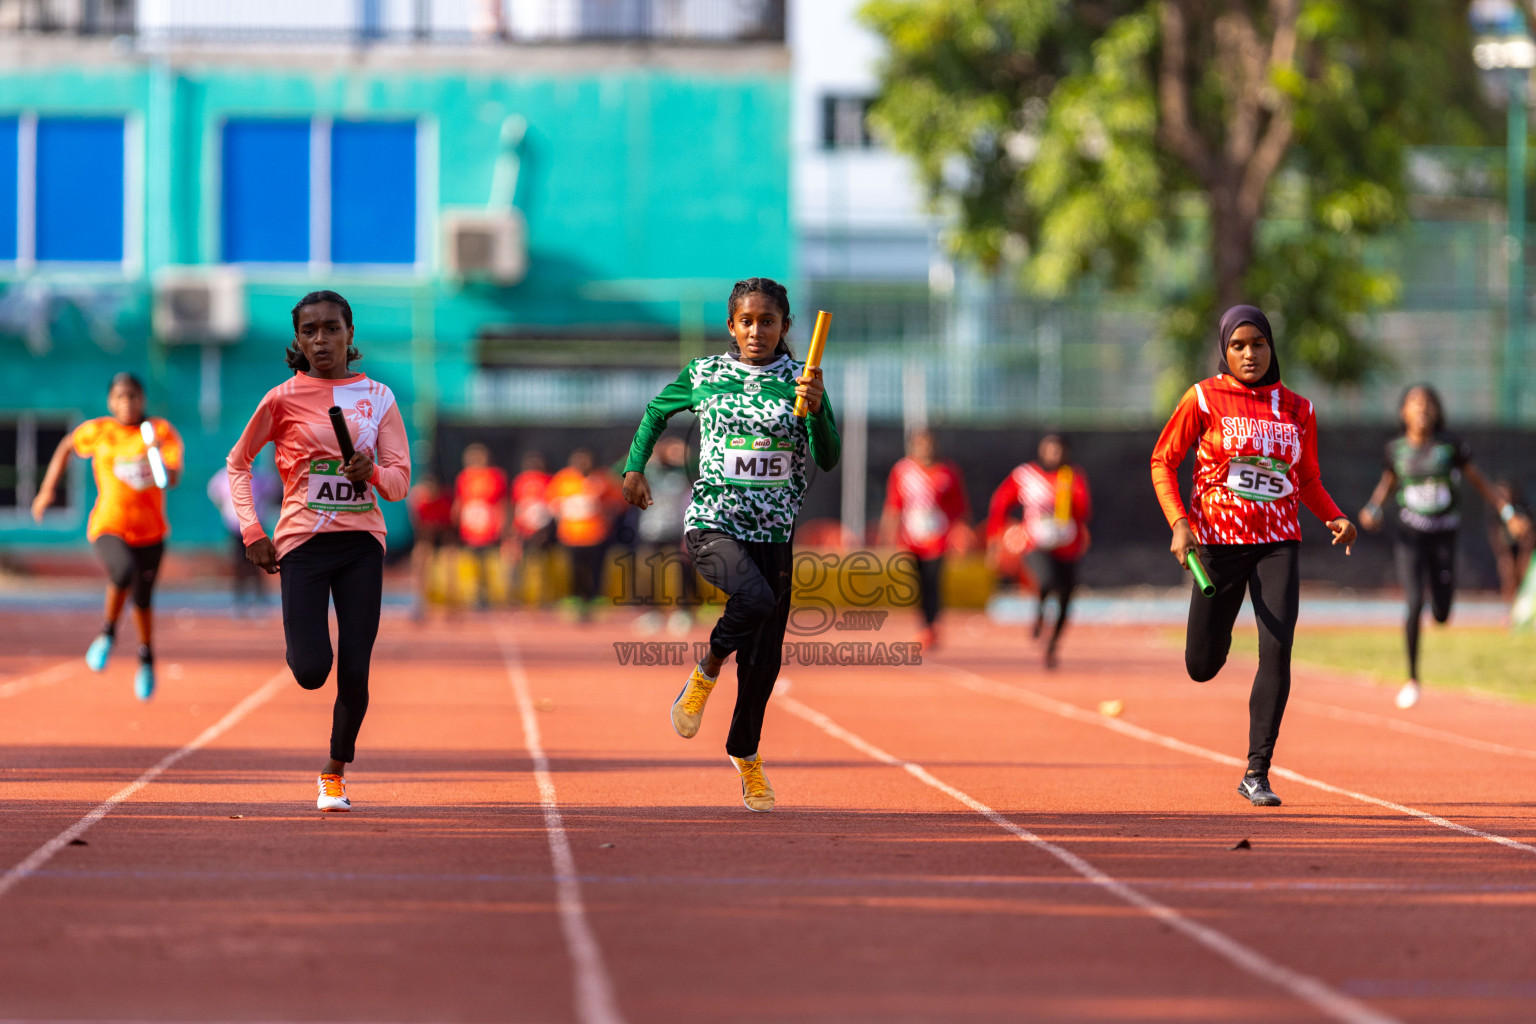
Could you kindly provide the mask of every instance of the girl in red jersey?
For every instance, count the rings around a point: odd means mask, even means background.
[[[319,774],[317,806],[320,811],[350,811],[344,776],[346,765],[354,760],[356,740],[369,702],[369,668],[381,611],[385,523],[378,499],[397,501],[406,497],[410,482],[409,442],[395,398],[388,387],[350,369],[349,362],[358,360],[350,305],[333,290],[308,293],[293,309],[294,343],[286,358],[294,375],[266,393],[227,460],[231,494],[242,524],[248,560],[270,574],[280,573],[286,660],[300,686],[312,690],[322,687],[331,671],[333,656],[328,624],[328,606],[334,603],[337,619],[336,686],[329,760]],[[276,528],[270,539],[256,517],[250,477],[253,458],[271,441],[285,492]],[[342,409],[356,452],[345,462],[328,412],[332,406]]]
[[[919,640],[926,651],[937,647],[936,623],[941,607],[941,583],[943,559],[955,527],[964,526],[969,511],[960,470],[952,461],[937,459],[937,447],[932,432],[921,428],[910,435],[906,456],[893,465],[887,484],[886,500],[879,531],[882,544],[898,547],[913,554],[917,563],[921,612],[924,626]]]
[[[1344,544],[1348,555],[1357,531],[1322,486],[1317,457],[1316,419],[1312,403],[1283,386],[1270,323],[1258,308],[1239,304],[1221,316],[1219,374],[1193,386],[1184,395],[1160,437],[1151,460],[1152,479],[1165,515],[1173,531],[1172,554],[1187,569],[1187,555],[1196,549],[1216,589],[1208,599],[1196,588],[1191,597],[1186,645],[1186,667],[1191,678],[1202,683],[1217,675],[1229,654],[1232,629],[1246,590],[1251,596],[1259,631],[1259,665],[1251,693],[1248,769],[1237,788],[1255,806],[1277,806],[1281,802],[1269,786],[1268,773],[1290,687],[1290,661],[1299,601],[1298,550],[1300,539],[1298,504],[1303,503],[1329,527],[1335,545]],[[1191,447],[1198,446],[1191,507],[1187,510],[1180,496],[1176,470]]]
[[[1057,616],[1043,656],[1047,668],[1056,668],[1059,642],[1067,619],[1071,597],[1077,582],[1077,562],[1086,554],[1090,541],[1087,523],[1093,513],[1086,475],[1080,468],[1067,463],[1068,447],[1065,436],[1054,432],[1042,437],[1037,450],[1038,460],[1018,466],[995,491],[990,502],[987,529],[990,557],[993,564],[1005,564],[1004,549],[1013,547],[1012,536],[1020,538],[1015,551],[1027,558],[1028,569],[1038,583],[1039,605],[1032,630],[1037,641],[1043,633],[1047,600],[1054,594],[1057,602]],[[1012,528],[1008,522],[1017,509],[1023,522]]]

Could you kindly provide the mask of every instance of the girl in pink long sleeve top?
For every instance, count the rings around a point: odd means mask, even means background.
[[[337,686],[329,759],[318,779],[318,809],[329,811],[350,810],[344,779],[345,765],[354,760],[356,738],[368,706],[368,672],[380,614],[385,527],[379,500],[403,500],[410,486],[409,444],[394,396],[388,387],[350,370],[348,362],[356,359],[351,307],[337,292],[323,291],[307,294],[292,311],[296,342],[287,355],[295,375],[266,394],[227,459],[230,489],[250,561],[271,573],[280,573],[287,661],[301,687],[315,690],[326,682],[332,663],[327,608],[334,601],[338,619]],[[278,524],[270,540],[257,519],[251,488],[251,466],[258,452],[271,441],[285,490]],[[328,412],[332,406],[342,409],[356,453],[345,463]]]

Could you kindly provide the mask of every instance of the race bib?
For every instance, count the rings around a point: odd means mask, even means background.
[[[755,487],[785,486],[789,483],[793,460],[794,443],[788,440],[763,437],[730,436],[722,449],[721,477],[736,486]]]
[[[564,498],[561,504],[561,515],[563,519],[572,520],[587,520],[597,518],[599,511],[599,503],[595,497],[585,494],[576,494]]]
[[[1290,466],[1282,460],[1259,456],[1236,457],[1230,461],[1226,483],[1227,488],[1240,497],[1254,501],[1267,502],[1290,496],[1295,490],[1289,478]]]
[[[120,481],[135,491],[145,491],[155,486],[151,467],[146,456],[136,456],[132,457],[118,457],[113,462],[113,475]]]
[[[1453,496],[1449,483],[1442,479],[1424,481],[1404,486],[1401,493],[1402,504],[1410,510],[1423,515],[1440,515],[1449,510],[1453,502]]]
[[[372,491],[367,483],[353,483],[341,474],[342,460],[338,459],[314,459],[309,464],[307,507],[312,510],[327,512],[364,512],[373,510],[376,506]]]
[[[903,527],[908,536],[915,540],[926,541],[942,536],[948,528],[948,517],[938,508],[906,509],[903,515]]]
[[[1077,538],[1077,523],[1070,519],[1058,519],[1053,516],[1031,519],[1028,524],[1029,535],[1035,547],[1040,550],[1053,551],[1068,546]]]

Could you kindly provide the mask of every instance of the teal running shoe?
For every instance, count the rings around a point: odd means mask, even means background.
[[[143,701],[149,700],[155,691],[155,678],[153,662],[143,662],[139,666],[134,678],[134,693],[138,700]]]
[[[95,638],[90,645],[85,655],[85,660],[89,668],[95,672],[102,672],[105,668],[115,640],[110,636],[103,634]]]

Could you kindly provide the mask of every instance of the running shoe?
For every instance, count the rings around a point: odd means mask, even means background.
[[[351,810],[350,801],[346,794],[346,780],[342,775],[330,774],[321,774],[318,778],[318,792],[317,807],[320,811],[333,812],[346,812]]]
[[[107,634],[100,634],[92,641],[85,655],[85,660],[89,668],[95,672],[102,672],[105,668],[115,639]]]
[[[134,677],[134,692],[137,699],[141,701],[148,701],[152,696],[155,690],[156,682],[153,662],[141,662]]]
[[[671,709],[671,718],[674,729],[680,737],[687,739],[697,735],[705,706],[719,678],[711,679],[696,665],[684,687],[675,700]]]
[[[1254,806],[1280,806],[1283,801],[1272,791],[1266,774],[1250,774],[1244,776],[1238,785],[1238,792]]]
[[[1414,707],[1419,701],[1421,694],[1420,684],[1415,680],[1408,680],[1398,692],[1395,699],[1396,706],[1400,709],[1408,709]]]
[[[750,810],[757,812],[771,811],[775,804],[775,794],[763,770],[763,763],[760,754],[748,759],[741,759],[730,755],[730,760],[737,770],[742,782],[743,803]]]

